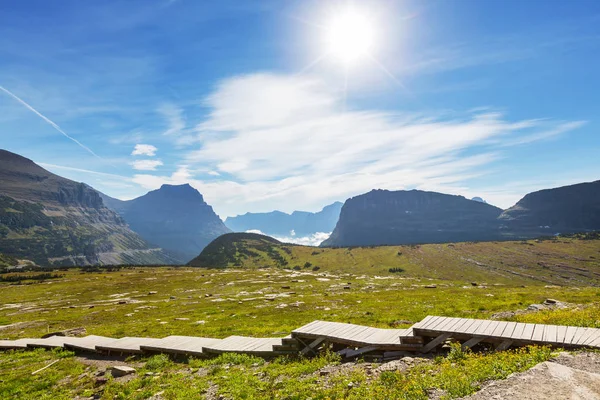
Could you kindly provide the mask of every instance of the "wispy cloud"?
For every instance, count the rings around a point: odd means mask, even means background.
[[[131,155],[136,156],[155,156],[156,153],[158,149],[155,146],[147,144],[136,144],[134,149],[131,154]]]
[[[576,129],[581,123],[537,119],[510,121],[504,114],[487,109],[461,114],[412,114],[375,110],[343,111],[340,94],[331,90],[320,80],[308,77],[257,74],[238,77],[223,81],[204,103],[210,108],[209,117],[197,125],[196,139],[202,143],[199,149],[188,152],[177,171],[170,176],[136,175],[133,180],[149,189],[158,187],[162,183],[192,183],[227,216],[248,210],[265,211],[279,207],[289,211],[299,208],[319,208],[326,202],[355,195],[376,188],[397,189],[418,188],[459,194],[468,189],[463,182],[485,175],[490,164],[501,158],[504,145],[518,140],[532,142]],[[212,170],[222,175],[221,180],[207,180],[196,177],[197,169]]]
[[[158,108],[158,112],[163,116],[164,116],[168,123],[168,128],[164,131],[163,135],[173,135],[180,134],[186,125],[182,109],[178,107],[171,103],[166,103]]]
[[[105,160],[89,148],[68,134],[54,122],[44,115],[39,112],[35,108],[13,93],[7,89],[0,85],[0,90],[10,96],[31,111],[41,118],[56,130],[64,136],[75,143],[82,148],[91,154],[100,159],[104,161]]]
[[[155,171],[158,166],[162,166],[163,162],[159,160],[136,160],[130,163],[135,170],[151,171]]]

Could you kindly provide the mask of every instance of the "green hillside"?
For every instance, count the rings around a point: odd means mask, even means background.
[[[317,270],[340,273],[388,275],[392,272],[400,276],[454,280],[468,280],[499,283],[532,283],[566,285],[600,285],[600,238],[598,234],[576,235],[525,241],[461,243],[343,248],[319,248],[282,243],[266,236],[246,233],[224,235],[213,242],[195,259],[190,262],[191,266],[220,268],[231,267],[253,268],[274,267],[298,270]]]
[[[16,259],[12,257],[0,253],[0,268],[4,268],[14,266],[18,263]]]

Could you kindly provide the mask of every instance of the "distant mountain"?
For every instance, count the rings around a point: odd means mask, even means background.
[[[276,266],[280,267],[288,264],[282,252],[284,247],[288,248],[294,245],[284,245],[279,241],[271,237],[254,233],[229,233],[219,237],[206,246],[200,254],[188,263],[189,266],[212,268],[224,268],[230,266],[242,266],[245,260],[250,260],[254,263],[259,262],[261,266]]]
[[[307,236],[319,232],[331,232],[337,223],[343,203],[336,202],[323,208],[321,211],[314,213],[302,211],[294,211],[291,215],[280,211],[276,211],[265,213],[249,213],[232,217],[228,217],[225,221],[225,225],[233,231],[238,232],[244,232],[250,230],[259,230],[267,235],[284,236],[290,237],[292,230],[296,236]]]
[[[158,189],[150,192],[145,195],[129,201],[123,201],[104,196],[104,201],[109,207],[118,212],[134,231],[147,241],[167,250],[178,258],[181,263],[185,263],[199,254],[206,245],[219,236],[230,232],[213,210],[204,200],[202,195],[188,184],[180,185],[165,185]]]
[[[0,252],[18,259],[29,259],[42,266],[53,265],[137,264],[172,264],[174,260],[159,248],[153,248],[129,228],[123,219],[104,205],[99,193],[85,184],[72,181],[53,174],[28,159],[5,150],[0,150]]]
[[[483,198],[479,197],[474,197],[470,200],[479,202],[483,203],[487,203]]]
[[[417,190],[403,191],[374,190],[368,193],[348,199],[343,206],[338,222],[330,237],[321,244],[322,247],[425,243],[495,240],[499,237],[497,217],[502,213],[502,209],[480,202],[469,200],[464,197]]]
[[[514,233],[521,236],[530,237],[560,233],[568,233],[600,230],[600,180],[589,183],[584,183],[539,191],[528,194],[512,207],[504,211],[498,218],[502,225],[502,230]]]

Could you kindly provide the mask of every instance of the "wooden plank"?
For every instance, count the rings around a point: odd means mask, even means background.
[[[301,355],[305,355],[311,352],[316,354],[315,349],[326,339],[322,338],[317,338],[307,346],[303,349],[300,352]]]
[[[434,316],[426,316],[424,319],[417,323],[412,326],[415,328],[422,329],[426,329],[424,328],[433,321],[437,320],[438,319],[442,317]]]
[[[452,318],[442,327],[438,328],[438,331],[443,332],[449,332],[454,333],[456,328],[460,326],[466,322],[466,320],[462,318]]]
[[[425,345],[421,350],[422,353],[427,353],[432,350],[439,345],[452,336],[451,335],[450,333],[442,333],[442,334],[438,336],[434,339]]]
[[[526,324],[522,323],[517,323],[511,335],[511,339],[516,340],[522,340],[522,334],[526,326]]]
[[[292,333],[305,333],[314,326],[321,322],[320,320],[316,320],[293,330]]]
[[[23,349],[27,348],[27,343],[36,339],[30,339],[22,338],[24,339],[8,340],[0,340],[0,349],[4,350],[7,349]]]
[[[588,345],[588,346],[598,348],[600,348],[600,332],[598,333],[596,333],[595,337],[594,335],[594,340],[589,342]]]
[[[565,335],[565,344],[566,344],[570,345],[576,337],[577,327],[572,326],[568,326]]]
[[[435,320],[433,324],[429,325],[426,329],[428,330],[439,331],[449,324],[453,323],[456,318],[450,317],[439,317],[439,318]]]
[[[437,321],[436,325],[432,328],[434,329],[429,329],[427,330],[432,330],[436,332],[441,332],[446,331],[448,327],[453,325],[457,323],[458,319],[457,318],[453,318],[447,317],[449,318],[443,318]]]
[[[426,330],[430,330],[434,329],[443,322],[446,318],[447,317],[434,316],[428,323],[420,326],[421,329]]]
[[[484,330],[481,334],[487,336],[491,336],[497,327],[499,322],[497,321],[491,321],[491,323],[487,326],[486,326]]]
[[[486,329],[490,324],[494,322],[495,321],[489,320],[483,320],[482,324],[477,327],[473,332],[470,332],[471,334],[479,336],[482,336]]]
[[[568,343],[568,339],[566,342],[565,340],[567,329],[567,327],[565,326],[557,326],[556,344],[557,343],[563,344]]]
[[[356,350],[352,350],[346,353],[345,356],[346,358],[350,358],[373,351],[377,350],[379,346],[365,346],[367,347],[363,347]]]
[[[497,346],[496,346],[495,350],[500,351],[506,350],[507,349],[512,345],[513,341],[509,339],[503,341]]]
[[[500,337],[502,333],[506,328],[508,323],[503,321],[498,321],[498,323],[493,331],[490,335],[490,336],[495,337]]]
[[[531,341],[537,342],[541,342],[543,339],[543,334],[545,326],[546,325],[540,324],[535,324],[534,331],[532,336]]]
[[[534,332],[535,324],[527,323],[526,323],[523,331],[521,335],[521,339],[520,340],[530,341],[532,338]]]
[[[549,343],[556,343],[557,332],[557,328],[556,325],[547,325],[547,326],[544,332],[544,337],[543,341]]]
[[[589,337],[593,332],[594,331],[590,328],[586,328],[588,327],[584,328],[583,328],[581,333],[577,342],[577,345],[583,346],[585,343],[589,338]]]
[[[482,337],[473,337],[465,342],[461,345],[462,349],[470,348],[474,346],[480,342],[485,338]]]
[[[593,341],[594,343],[595,339],[599,337],[600,333],[600,332],[598,329],[590,328],[591,332],[592,331],[588,338],[585,340],[584,345],[589,346]]]
[[[467,322],[461,325],[456,329],[455,328],[454,332],[459,333],[466,333],[469,328],[474,325],[480,323],[475,319],[467,319]]]
[[[476,323],[472,324],[469,328],[465,330],[465,333],[469,334],[473,334],[479,330],[482,326],[488,322],[489,321],[477,319],[479,320],[476,320]]]
[[[516,322],[508,322],[500,337],[505,338],[511,338],[513,332],[516,326]]]

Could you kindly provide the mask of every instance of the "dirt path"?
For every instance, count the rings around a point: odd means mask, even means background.
[[[572,355],[567,353],[561,353],[558,357],[550,361],[542,363],[527,371],[513,375],[505,380],[492,382],[485,386],[477,393],[463,399],[474,400],[502,400],[506,399],[517,400],[600,400],[600,353],[581,353]]]

